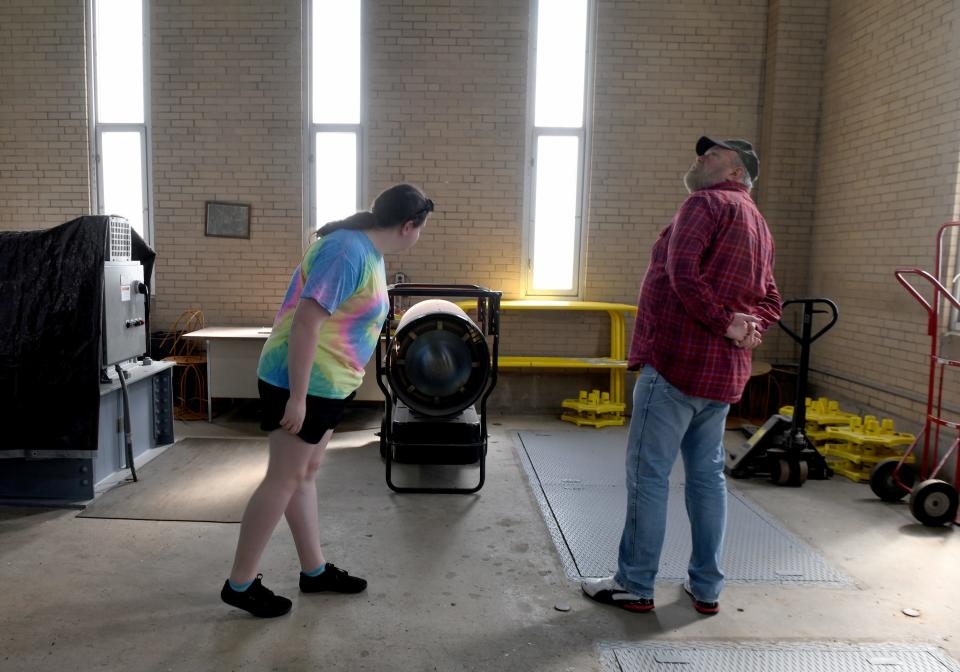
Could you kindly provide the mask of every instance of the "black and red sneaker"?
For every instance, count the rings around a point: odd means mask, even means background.
[[[581,588],[586,595],[597,602],[614,606],[636,613],[644,613],[653,611],[655,607],[653,598],[642,597],[628,591],[625,587],[618,583],[614,577],[608,577],[599,579],[587,579],[581,582]]]
[[[690,587],[688,582],[684,582],[683,587],[684,590],[691,599],[694,607],[697,612],[703,615],[716,615],[719,611],[719,601],[714,601],[710,602],[698,600],[694,595]]]

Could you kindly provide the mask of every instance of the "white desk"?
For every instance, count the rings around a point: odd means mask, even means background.
[[[259,398],[256,370],[263,345],[270,333],[270,327],[209,327],[184,334],[184,338],[201,339],[205,341],[207,357],[207,388],[208,420],[212,422],[212,398],[217,397],[242,398]]]
[[[208,327],[182,335],[186,338],[202,339],[206,342],[208,420],[212,422],[212,399],[216,397],[241,398],[259,398],[256,370],[263,345],[271,331],[271,327]],[[375,381],[375,365],[372,359],[367,365],[362,385],[357,392],[355,400],[382,400],[383,396]]]

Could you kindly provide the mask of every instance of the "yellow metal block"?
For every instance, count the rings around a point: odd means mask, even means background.
[[[893,458],[900,458],[903,451],[893,450],[883,447],[862,445],[851,443],[827,443],[821,446],[817,446],[818,451],[825,456],[841,459],[856,465],[867,465],[871,467],[880,462]],[[912,454],[907,456],[905,463],[912,464],[916,461],[916,457]]]
[[[828,461],[830,466],[834,472],[855,482],[869,481],[872,465],[867,465],[858,460],[856,461],[842,458],[836,453]]]
[[[859,417],[852,413],[840,411],[839,402],[824,397],[814,400],[808,397],[805,401],[807,421],[826,426],[827,425],[845,424],[849,419]],[[780,408],[778,413],[792,418],[794,411],[794,406],[788,405]]]
[[[894,422],[890,419],[884,419],[880,423],[875,416],[866,416],[862,421],[859,417],[851,418],[845,426],[829,427],[825,429],[833,440],[844,441],[864,445],[891,448],[903,447],[912,445],[916,438],[913,434],[894,431]]]
[[[814,442],[814,444],[819,446],[822,443],[830,439],[830,435],[825,430],[819,429],[808,429],[811,427],[820,427],[818,424],[808,425],[806,432],[809,439]]]
[[[870,475],[870,471],[869,469],[865,471],[847,463],[846,465],[840,466],[831,465],[835,472],[836,473],[849,479],[855,482],[862,482],[869,481]]]
[[[846,453],[846,444],[831,443],[827,443],[817,447],[818,452],[825,456],[838,457],[845,457]]]
[[[580,390],[579,395],[577,399],[567,399],[563,400],[561,406],[581,413],[595,413],[599,414],[616,413],[621,413],[625,411],[625,404],[610,401],[610,395],[607,391],[602,393],[598,390],[593,390],[589,393],[585,390]]]
[[[848,443],[831,443],[817,448],[821,453],[828,456],[841,459],[851,465],[858,465],[862,463],[863,457],[860,446]]]
[[[892,458],[898,458],[901,456],[893,454],[879,455],[873,454],[875,455],[864,455],[861,459],[862,463],[869,465],[871,468],[876,464]],[[914,464],[916,460],[914,455],[910,454],[905,461],[905,463],[910,464]]]
[[[622,415],[616,414],[577,414],[565,413],[560,416],[561,420],[571,422],[579,426],[585,425],[599,428],[607,426],[622,426],[626,420]]]

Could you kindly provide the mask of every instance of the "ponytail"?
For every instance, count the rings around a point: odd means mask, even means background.
[[[373,213],[368,211],[360,211],[342,220],[334,221],[326,224],[318,229],[316,233],[317,238],[323,237],[337,230],[343,229],[360,230],[371,229],[377,227],[377,221]]]

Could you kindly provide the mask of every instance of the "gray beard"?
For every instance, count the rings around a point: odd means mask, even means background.
[[[689,193],[712,186],[724,180],[718,179],[695,167],[688,170],[683,179],[684,184]]]
[[[701,184],[702,178],[695,169],[691,169],[684,176],[683,181],[688,193],[692,193],[706,186]]]

